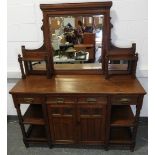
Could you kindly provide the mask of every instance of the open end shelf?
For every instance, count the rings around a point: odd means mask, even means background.
[[[113,127],[111,128],[110,139],[110,143],[113,144],[131,144],[131,131],[130,127]]]
[[[131,105],[126,105],[120,106],[116,105],[115,107],[113,104],[112,109],[112,110],[111,114],[112,112],[111,122],[111,126],[133,126],[134,124],[134,115],[130,106]]]
[[[47,140],[46,132],[45,127],[46,126],[40,125],[30,125],[29,129],[28,127],[27,136],[27,140],[32,141],[41,141],[46,142]]]
[[[23,117],[23,123],[26,124],[33,124],[44,125],[45,123],[43,116],[42,107],[42,105],[37,104],[39,105],[34,104],[36,105],[30,105],[25,113]]]

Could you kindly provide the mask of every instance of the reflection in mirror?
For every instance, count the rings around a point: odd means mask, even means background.
[[[38,70],[46,71],[46,62],[44,61],[32,61],[34,62],[30,62],[32,63],[31,68],[32,66],[32,70],[35,70],[33,71]]]
[[[132,67],[128,64],[131,64],[131,61],[127,60],[109,60],[108,64],[108,68],[110,72],[112,70],[113,73],[116,72],[120,71],[121,74],[121,71],[125,71],[128,72],[131,68],[129,67]]]
[[[53,60],[55,69],[75,69],[101,69],[101,55],[102,47],[103,19],[104,15],[97,15],[95,16],[73,16],[53,17],[49,17],[50,35],[52,51],[53,51]]]

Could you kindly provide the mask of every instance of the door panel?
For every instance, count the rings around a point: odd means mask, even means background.
[[[90,141],[90,142],[97,141],[104,141],[104,139],[102,131],[104,130],[103,127],[102,123],[103,123],[102,119],[100,118],[83,118],[82,120],[81,118],[80,127],[80,141],[83,142],[81,141],[85,142]]]
[[[79,131],[79,143],[83,143],[98,144],[102,144],[104,143],[105,133],[105,122],[106,106],[105,104],[91,105],[83,104],[85,105],[79,105],[78,107],[78,111]]]
[[[50,128],[51,132],[52,140],[54,144],[64,144],[75,143],[75,132],[74,134],[75,128],[75,110],[74,105],[69,105],[71,104],[66,105],[66,104],[64,105],[50,105],[48,106],[48,110],[50,121]]]

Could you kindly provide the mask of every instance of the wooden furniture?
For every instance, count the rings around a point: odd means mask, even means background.
[[[112,46],[108,52],[106,53],[105,60],[105,78],[109,78],[110,75],[115,74],[132,74],[130,75],[134,78],[136,77],[135,72],[136,74],[136,70],[138,58],[138,54],[136,52],[135,54],[136,48],[136,44],[132,44],[132,47],[130,48],[120,48]],[[127,66],[126,70],[110,70],[109,68],[109,64],[110,66],[109,62],[115,61],[119,61],[121,60],[126,60],[128,65]]]
[[[99,74],[103,74],[105,69],[105,64],[104,66],[105,59],[105,55],[110,45],[110,9],[112,5],[111,1],[107,2],[100,2],[94,3],[96,2],[84,3],[79,3],[53,4],[41,4],[40,7],[43,13],[43,25],[41,29],[43,30],[43,35],[44,41],[42,47],[38,49],[34,50],[30,49],[26,49],[23,45],[22,48],[23,57],[26,52],[30,57],[34,57],[34,53],[37,60],[40,54],[42,54],[43,60],[46,55],[48,55],[47,64],[47,72],[46,69],[41,71],[36,69],[36,70],[31,69],[31,74],[40,75],[45,75],[48,71],[48,78],[52,78],[52,75],[57,74],[57,70],[54,68],[53,57],[54,52],[52,47],[51,44],[51,33],[50,31],[52,28],[49,23],[49,18],[52,17],[71,16],[69,15],[76,16],[78,15],[83,16],[93,16],[100,15],[104,16],[103,20],[104,30],[104,34],[102,38],[102,47],[101,58],[103,63],[101,64],[101,68],[99,69],[94,68],[93,72],[98,72]],[[74,71],[72,71],[77,73],[75,74],[80,74],[86,71],[84,70],[74,69]],[[65,69],[67,70],[61,72],[64,74],[70,74],[70,70]],[[94,60],[94,52],[90,51],[91,59]],[[24,67],[27,68],[29,62],[31,65],[31,61],[24,63]],[[87,74],[92,74],[92,70],[92,69],[87,69]],[[89,40],[85,41],[88,42],[88,41]]]
[[[142,106],[143,97],[145,92],[138,80],[125,76],[125,77],[120,76],[113,78],[110,80],[105,80],[102,75],[58,75],[49,80],[43,76],[30,76],[25,79],[20,80],[10,92],[12,95],[19,119],[19,123],[21,127],[23,135],[23,140],[26,146],[32,143],[47,143],[50,147],[54,144],[99,144],[107,148],[111,145],[128,145],[132,151],[135,145],[136,135],[140,110]],[[20,109],[21,104],[27,104],[30,106],[22,117]],[[131,105],[136,105],[136,113],[134,114],[131,109]],[[30,126],[28,130],[25,129],[25,124],[29,124]]]
[[[82,44],[78,44],[74,45],[74,47],[77,51],[80,50],[84,50],[89,53],[89,62],[94,62],[95,60],[95,44],[94,43],[86,42],[86,41]]]
[[[40,6],[43,12],[43,27],[44,43],[41,48],[34,50],[29,50],[22,47],[23,56],[19,58],[20,65],[22,73],[22,79],[11,89],[10,94],[12,94],[14,104],[18,114],[19,122],[22,131],[24,144],[27,148],[31,144],[41,143],[42,144],[48,144],[50,148],[55,144],[92,144],[101,145],[107,149],[112,145],[129,146],[132,152],[134,149],[139,117],[145,92],[138,80],[127,75],[113,77],[107,80],[105,78],[109,74],[105,68],[107,64],[105,59],[112,60],[112,55],[110,49],[113,50],[110,41],[111,32],[110,15],[110,8],[113,2],[94,2],[92,3],[87,3],[49,4],[41,4]],[[51,47],[51,43],[49,29],[49,16],[78,15],[104,15],[104,30],[102,44],[102,64],[77,64],[73,65],[65,64],[53,64],[53,51]],[[46,67],[32,67],[32,60],[46,61]],[[114,70],[113,69],[123,68],[127,64],[120,64],[116,65],[110,64],[108,69]],[[21,113],[21,104],[28,104],[29,106],[24,114]],[[121,50],[124,59],[124,50],[128,59],[127,49],[123,49],[117,48],[116,53]],[[132,72],[132,76],[135,72],[135,68],[132,63]],[[136,112],[134,113],[131,108],[131,105],[135,106]],[[23,68],[22,61],[24,61],[24,66]],[[120,58],[121,54],[116,57]],[[77,71],[76,68],[80,68]]]
[[[83,44],[91,44],[94,46],[91,48],[87,49],[89,52],[89,60],[90,62],[94,62],[95,60],[95,49],[96,51],[95,44],[95,33],[86,33],[86,31],[83,35]]]

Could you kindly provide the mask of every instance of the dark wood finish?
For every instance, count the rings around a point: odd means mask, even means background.
[[[111,126],[133,126],[135,122],[134,115],[130,106],[131,105],[122,105],[124,106],[120,105],[122,106],[115,105],[114,107],[113,105],[111,110],[112,110],[111,114],[112,112],[111,119]]]
[[[42,106],[40,105],[30,105],[25,113],[23,117],[23,123],[26,124],[33,124],[40,125],[44,125],[45,123],[43,115]]]
[[[24,61],[24,63],[25,71],[26,75],[35,74],[43,74],[43,75],[47,73],[45,72],[48,72],[47,68],[45,68],[44,72],[33,70],[32,66],[32,62],[35,61],[46,61],[44,62],[49,63],[48,60],[49,55],[46,50],[45,46],[44,45],[38,49],[25,49],[25,46],[22,46],[22,61]]]
[[[136,104],[136,108],[135,123],[135,127],[133,129],[132,139],[132,143],[130,147],[131,151],[134,151],[134,149],[136,142],[136,136],[137,132],[138,124],[140,113],[140,111],[142,107],[143,95],[139,95],[137,103],[138,102],[137,106]]]
[[[26,75],[34,74],[35,75],[43,74],[43,75],[47,74],[49,78],[58,71],[54,68],[53,57],[53,50],[51,46],[50,29],[52,29],[49,25],[49,17],[52,16],[62,16],[71,15],[75,16],[79,15],[83,16],[102,15],[104,15],[104,19],[103,23],[104,27],[104,33],[102,41],[102,45],[105,44],[102,48],[102,63],[103,61],[102,70],[102,74],[104,71],[104,58],[110,44],[109,40],[110,36],[110,17],[109,19],[110,13],[110,9],[112,5],[112,4],[111,0],[107,2],[96,2],[80,3],[76,3],[56,4],[41,4],[40,7],[43,13],[43,25],[41,29],[43,30],[43,38],[44,42],[42,46],[40,48],[36,49],[25,49],[25,46],[22,46],[22,50],[23,58],[28,57],[30,61],[24,61],[24,63],[25,71]],[[95,33],[90,35],[84,34],[84,40],[84,44],[88,44],[90,41],[93,46],[90,50],[90,48],[87,49],[90,54],[90,62],[94,62],[95,58],[95,41],[94,37]],[[38,70],[33,70],[31,60],[41,58],[44,60],[45,57],[47,57],[47,67],[44,71]],[[89,70],[84,74],[94,74],[93,70]],[[66,74],[70,74],[72,72],[70,71],[66,71]],[[79,71],[77,70],[73,71],[79,73]],[[64,72],[59,70],[59,72],[63,73]]]
[[[27,134],[25,130],[25,127],[23,123],[23,120],[20,108],[20,104],[16,105],[15,106],[18,116],[19,121],[19,125],[20,125],[23,136],[23,141],[26,147],[30,146],[29,145],[29,143],[27,141]],[[17,103],[15,101],[15,97],[14,99],[14,103]]]
[[[51,134],[49,134],[50,132],[49,121],[48,112],[46,104],[43,104],[42,103],[43,116],[44,116],[45,126],[45,131],[48,143],[50,149],[52,146]],[[44,99],[44,103],[45,103],[45,97]]]
[[[111,46],[111,47],[107,52],[105,56],[105,78],[108,79],[111,74],[119,74],[119,72],[117,73],[109,72],[109,60],[110,62],[112,61],[123,60],[127,60],[128,62],[128,69],[127,67],[128,74],[132,75],[133,79],[134,78],[136,77],[135,72],[136,74],[136,70],[138,58],[138,54],[134,52],[136,51],[136,46],[136,45],[137,44],[133,43],[131,48],[119,48],[112,45]],[[126,71],[123,73],[126,74]]]
[[[21,72],[22,76],[22,79],[25,79],[26,77],[25,72],[24,74],[24,69],[22,61],[22,58],[20,54],[18,56],[18,61],[20,65]]]
[[[88,52],[89,54],[89,60],[87,61],[92,62],[96,61],[95,60],[95,34],[92,33],[88,34],[89,33],[85,34],[84,32],[84,43],[82,44],[78,44],[74,45],[74,47],[77,51],[84,50]],[[74,69],[75,71],[75,68]]]
[[[81,15],[85,16],[100,15],[104,15],[104,19],[103,23],[104,27],[104,32],[102,38],[102,46],[101,59],[102,65],[101,74],[105,73],[105,78],[109,79],[110,75],[117,74],[127,74],[131,75],[131,77],[135,78],[136,68],[137,67],[138,55],[139,54],[135,53],[136,49],[136,45],[137,44],[133,43],[131,48],[119,48],[112,45],[111,40],[111,28],[113,27],[111,23],[110,22],[111,19],[110,14],[110,9],[113,3],[110,1],[107,2],[100,2],[78,3],[55,4],[41,4],[40,7],[43,13],[43,26],[42,26],[44,41],[43,45],[38,49],[33,50],[31,49],[25,49],[25,46],[22,46],[22,50],[23,58],[24,58],[28,57],[27,61],[24,61],[25,71],[26,75],[35,74],[39,75],[40,74],[47,74],[48,79],[49,77],[50,79],[52,75],[57,74],[57,70],[58,69],[54,67],[53,58],[53,49],[51,46],[50,29],[52,29],[49,25],[49,17],[54,16]],[[91,33],[84,33],[84,44],[93,44],[93,48],[87,48],[87,49],[89,53],[89,62],[94,62],[95,58],[95,34]],[[109,61],[113,61],[115,60],[127,60],[128,62],[128,67],[127,71],[122,70],[114,71],[109,70]],[[45,60],[46,63],[46,67],[44,71],[38,70],[33,70],[32,63],[33,59],[40,59]],[[83,68],[78,69],[80,70],[65,70],[65,73],[63,70],[59,70],[58,73],[61,74],[69,74],[72,72],[78,75]],[[88,70],[84,73],[87,74],[95,74],[97,73],[92,70]],[[22,76],[24,78],[25,78],[22,67],[20,62]]]
[[[75,143],[75,111],[74,104],[70,103],[66,103],[65,105],[62,105],[62,100],[59,100],[56,105],[54,102],[52,105],[52,103],[48,105],[48,110],[50,125],[50,129],[52,137],[52,140],[53,144],[70,144]]]
[[[79,97],[78,100],[78,104],[90,104],[91,103],[96,105],[97,104],[102,104],[100,103],[105,104],[107,103],[107,97],[106,96],[104,97],[105,96],[100,97],[91,95],[92,96],[84,97]]]
[[[92,48],[88,48],[87,50],[89,53],[89,62],[94,62],[95,60],[95,49],[96,51],[95,47],[96,49],[95,44],[95,33],[86,33],[86,31],[83,35],[83,43],[86,44],[91,44],[94,46]]]
[[[105,140],[105,124],[106,108],[106,104],[101,103],[96,105],[96,102],[92,102],[90,103],[77,105],[78,109],[77,109],[78,111],[77,120],[79,132],[78,130],[78,140],[80,144],[104,144]]]
[[[20,95],[22,96],[18,96],[16,99],[16,104],[42,104],[42,98],[38,96],[26,95]]]
[[[116,95],[118,96],[113,96],[111,100],[112,104],[115,105],[133,105],[138,104],[137,100],[138,102],[138,95]]]
[[[136,135],[138,125],[138,121],[143,98],[145,92],[137,79],[133,79],[127,76],[116,76],[106,81],[102,75],[58,75],[49,80],[43,76],[36,76],[30,75],[25,80],[21,79],[10,92],[13,96],[15,106],[17,110],[20,125],[22,130],[24,143],[27,147],[31,143],[43,142],[40,138],[30,138],[29,133],[31,130],[27,132],[25,130],[24,123],[33,125],[39,124],[44,126],[46,138],[44,139],[50,147],[54,144],[103,144],[107,150],[110,144],[127,144],[133,152],[134,148]],[[31,104],[24,116],[21,115],[20,106],[22,104]],[[136,114],[134,116],[129,105],[136,105]],[[45,85],[40,85],[41,82]],[[37,105],[40,108],[37,110]]]
[[[18,55],[18,62],[19,62],[22,75],[23,80],[24,79],[29,75],[42,75],[46,74],[47,76],[47,78],[49,78],[48,65],[48,58],[49,60],[47,52],[46,53],[44,52],[39,52],[37,55],[37,52],[34,52],[35,50],[33,52],[29,51],[28,50],[28,53],[26,49],[26,53],[24,49],[22,49],[23,57],[20,56],[22,55]],[[42,61],[46,62],[44,63],[46,64],[44,69],[40,71],[40,70],[37,69],[37,70],[32,69],[34,68],[32,62],[40,62]],[[23,64],[23,62],[25,67],[24,69]]]
[[[22,79],[9,91],[12,95],[17,112],[25,146],[27,147],[32,143],[46,143],[50,147],[54,144],[102,144],[107,150],[111,144],[129,145],[131,151],[133,151],[136,143],[136,136],[139,117],[145,91],[135,76],[138,54],[135,53],[136,48],[136,44],[133,44],[131,48],[120,48],[116,47],[111,44],[111,31],[112,25],[110,22],[110,9],[112,5],[111,1],[107,2],[72,3],[62,4],[41,4],[40,7],[43,13],[43,26],[42,26],[44,41],[43,46],[38,49],[26,49],[22,45],[22,57],[19,55],[18,59],[22,74]],[[61,66],[58,64],[53,65],[53,50],[51,46],[50,34],[49,17],[58,16],[65,16],[70,15],[76,16],[79,15],[85,16],[100,15],[104,15],[104,34],[103,32],[101,59],[102,65],[92,65],[76,64],[68,66],[64,71],[64,68],[68,65]],[[94,54],[95,42],[93,36],[89,37],[85,35],[84,44],[80,45],[75,45],[79,48],[86,48],[89,52],[92,60],[94,60]],[[38,68],[33,67],[32,61],[45,61],[44,67]],[[20,106],[22,104],[28,104],[30,105],[23,117],[22,117]],[[110,64],[108,63],[117,60],[124,60],[128,61],[128,64]],[[129,74],[127,75],[116,76],[107,80],[104,78],[108,78],[110,74],[117,74]],[[134,116],[129,105],[136,105],[136,112]],[[25,124],[30,126],[26,131]],[[47,75],[48,79],[44,76],[39,75]]]
[[[104,15],[104,19],[103,23],[104,27],[104,32],[102,38],[102,45],[101,58],[102,66],[100,70],[101,71],[86,70],[85,74],[94,74],[99,73],[104,74],[105,72],[105,78],[107,79],[111,76],[109,75],[118,74],[127,74],[131,75],[132,78],[135,78],[136,68],[137,67],[138,55],[139,54],[135,53],[136,49],[136,45],[137,44],[133,43],[131,48],[119,48],[112,45],[111,40],[111,29],[113,26],[110,22],[111,19],[110,14],[110,9],[112,5],[112,4],[111,0],[107,2],[99,2],[77,3],[55,4],[41,4],[40,7],[43,13],[43,27],[42,25],[44,43],[43,44],[40,48],[36,49],[25,49],[25,46],[22,46],[22,50],[23,58],[28,61],[24,61],[25,71],[26,75],[30,75],[31,74],[36,75],[43,74],[44,76],[46,73],[48,78],[51,78],[52,75],[59,73],[57,74],[71,74],[72,72],[75,74],[80,74],[80,70],[81,72],[83,68],[70,70],[61,70],[57,71],[57,68],[54,67],[53,58],[53,49],[51,46],[50,29],[52,30],[52,28],[50,28],[49,22],[49,17],[64,16],[71,15],[75,16],[80,15],[86,16],[99,15]],[[84,33],[84,44],[93,44],[93,48],[87,48],[90,57],[89,58],[89,62],[94,62],[95,58],[95,40],[94,38],[95,34],[91,33]],[[128,62],[128,67],[127,71],[121,70],[116,71],[116,69],[113,73],[113,71],[109,69],[109,61],[114,61],[117,60],[127,60]],[[32,63],[33,59],[40,59],[45,60],[46,64],[46,67],[44,71],[42,70],[33,70]],[[22,67],[20,62],[22,77],[25,78]]]
[[[63,104],[67,104],[65,103],[69,104],[67,103],[72,104],[75,102],[75,98],[66,96],[59,96],[61,97],[57,96],[48,96],[46,103],[48,104],[52,104],[50,103],[55,104],[60,104],[58,105]]]
[[[46,101],[44,101],[44,97],[39,97],[39,95],[26,94],[22,95],[23,94],[17,95],[19,94],[15,95],[14,93],[13,98],[14,102],[17,112],[19,120],[19,124],[20,124],[23,135],[23,140],[26,147],[29,147],[29,144],[32,143],[45,143],[49,145],[50,148],[51,146],[51,139],[48,128],[48,118],[46,117],[47,113],[48,112],[44,110],[44,105],[46,104],[42,104]],[[22,117],[20,106],[22,104],[28,104],[30,105],[24,115]],[[30,126],[26,132],[25,124],[30,124]]]
[[[111,127],[110,138],[110,143],[113,144],[131,144],[132,143],[131,139],[132,141],[131,136],[132,138],[131,133],[131,129],[128,127],[113,127],[112,129]]]
[[[102,75],[57,75],[51,79],[46,80],[46,77],[42,76],[30,76],[25,80],[19,80],[19,81],[15,87],[11,90],[10,91],[11,94],[21,94],[22,96],[23,97],[19,96],[19,98],[28,97],[28,96],[32,97],[32,93],[37,95],[33,97],[40,98],[41,99],[42,97],[36,94],[41,94],[41,95],[48,94],[59,94],[59,96],[62,94],[91,94],[102,94],[125,95],[125,97],[129,95],[133,95],[133,96],[142,94],[142,95],[146,94],[143,88],[137,79],[131,79],[130,77],[126,76],[116,76],[106,81]]]
[[[47,142],[46,134],[45,127],[46,126],[38,125],[32,125],[28,128],[27,135],[27,141],[32,141],[33,142],[34,141]]]

